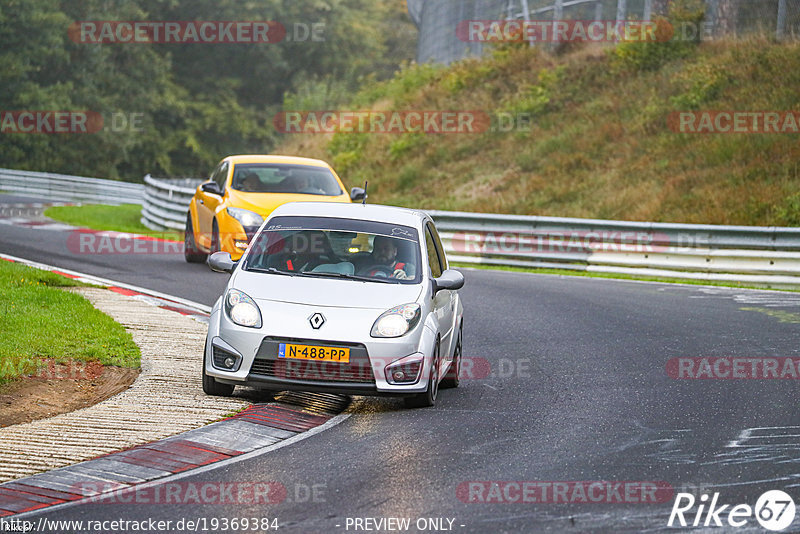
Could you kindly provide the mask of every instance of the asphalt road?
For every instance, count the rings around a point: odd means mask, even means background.
[[[288,498],[276,504],[89,503],[37,515],[53,520],[195,520],[234,517],[278,518],[280,532],[388,532],[392,529],[355,529],[354,519],[399,517],[411,519],[409,532],[438,530],[415,522],[421,518],[444,518],[444,527],[456,532],[633,532],[666,530],[673,499],[660,503],[522,503],[474,502],[482,495],[457,492],[471,481],[664,481],[677,491],[686,490],[695,495],[719,493],[719,505],[754,504],[763,491],[781,489],[800,499],[798,382],[793,380],[676,380],[667,376],[667,360],[683,357],[799,357],[800,295],[796,294],[469,270],[463,294],[465,306],[465,357],[490,374],[477,372],[457,390],[443,390],[435,409],[407,410],[395,399],[354,398],[350,419],[304,441],[251,459],[185,477],[180,483],[277,482],[287,488]],[[226,276],[209,272],[205,266],[186,265],[180,256],[82,255],[69,252],[63,232],[0,226],[0,251],[157,290],[211,305],[225,283]],[[764,531],[753,517],[736,532]],[[696,506],[685,517],[694,521]],[[730,526],[705,531],[731,531]]]

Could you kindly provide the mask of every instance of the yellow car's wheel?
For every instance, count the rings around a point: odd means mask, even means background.
[[[210,254],[214,254],[215,252],[219,252],[221,249],[219,231],[218,225],[215,219],[212,226],[212,236],[210,248]]]
[[[199,250],[195,241],[193,225],[191,219],[191,214],[187,214],[187,218],[184,235],[184,243],[185,247],[184,252],[185,260],[190,263],[201,263],[207,260],[207,254],[206,254]]]

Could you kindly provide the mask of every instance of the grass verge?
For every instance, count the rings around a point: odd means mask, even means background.
[[[58,221],[84,228],[140,234],[166,239],[179,240],[183,239],[182,233],[175,231],[154,231],[146,227],[140,222],[141,212],[141,206],[137,204],[111,205],[88,204],[77,206],[57,206],[46,209],[44,215]]]
[[[765,287],[743,283],[707,280],[697,280],[689,279],[625,274],[617,273],[600,273],[583,271],[520,267],[471,264],[456,262],[450,262],[451,267],[460,268],[471,268],[485,270],[493,270],[564,276],[584,277],[608,279],[614,279],[692,285],[728,287],[734,288],[794,292],[800,292],[797,290]]]
[[[0,302],[0,384],[33,373],[49,363],[68,364],[73,361],[91,362],[122,367],[138,368],[140,364],[140,352],[129,333],[111,318],[93,307],[90,302],[80,295],[67,291],[62,288],[86,285],[56,274],[5,261],[0,261],[0,287],[4,297]]]

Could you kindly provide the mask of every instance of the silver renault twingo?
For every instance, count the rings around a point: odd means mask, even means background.
[[[296,390],[367,395],[401,395],[411,407],[433,406],[440,387],[458,387],[462,353],[463,307],[458,291],[464,284],[463,274],[450,268],[433,220],[423,212],[387,206],[304,202],[286,204],[276,209],[260,228],[240,261],[234,263],[228,253],[218,251],[208,262],[215,271],[232,273],[223,295],[215,303],[210,318],[203,365],[203,390],[210,395],[230,396],[237,384],[272,390]]]

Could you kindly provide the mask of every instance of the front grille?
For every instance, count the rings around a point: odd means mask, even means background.
[[[341,382],[364,383],[374,383],[374,376],[369,366],[343,364],[332,362],[318,362],[298,360],[289,360],[282,359],[273,361],[269,360],[255,360],[251,369],[251,373],[286,379],[312,381]]]
[[[250,370],[251,374],[290,380],[317,382],[331,382],[369,384],[375,384],[374,376],[365,346],[361,344],[345,344],[337,342],[332,342],[269,338],[264,339]],[[279,343],[288,343],[322,346],[345,346],[350,348],[350,363],[308,361],[304,360],[277,358]]]

